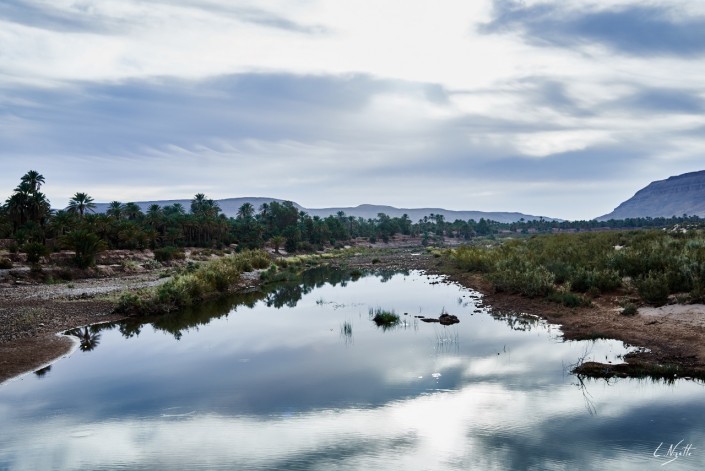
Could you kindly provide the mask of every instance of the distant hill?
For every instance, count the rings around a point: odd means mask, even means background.
[[[441,208],[399,208],[388,206],[364,204],[354,207],[324,208],[305,208],[294,202],[294,206],[312,216],[326,217],[342,211],[348,216],[368,218],[376,218],[379,213],[383,213],[391,217],[400,217],[405,213],[414,223],[430,214],[443,215],[446,221],[452,222],[457,219],[466,220],[473,219],[477,221],[482,218],[505,223],[517,222],[521,219],[530,220],[539,220],[543,217],[515,212],[497,212],[463,211],[446,210]],[[229,217],[235,217],[239,208],[246,202],[252,204],[257,211],[263,203],[281,202],[285,200],[263,197],[241,197],[216,200],[224,214]],[[147,201],[135,202],[145,212],[151,204],[156,204],[163,206],[179,203],[188,211],[190,209],[191,199],[177,200]],[[103,213],[108,209],[109,203],[96,203],[95,213]],[[542,218],[548,221],[553,221],[553,218],[544,217]]]
[[[478,221],[482,218],[505,223],[517,222],[521,219],[530,220],[536,220],[541,219],[541,216],[528,215],[516,212],[493,212],[471,211],[462,211],[448,210],[440,208],[398,208],[390,206],[364,204],[354,207],[326,208],[305,210],[309,215],[313,216],[317,215],[323,217],[342,211],[347,215],[351,215],[356,217],[371,218],[376,218],[379,213],[383,213],[391,217],[400,217],[405,213],[414,222],[418,222],[422,218],[431,214],[438,215],[442,215],[446,221],[451,222],[455,221],[456,219],[465,220],[473,219]],[[555,220],[552,218],[543,217],[543,219],[550,221]]]
[[[621,219],[641,217],[667,217],[687,215],[705,217],[705,171],[699,171],[684,174],[653,182],[639,191],[631,198],[621,204],[613,211],[596,219],[602,221],[612,219]]]

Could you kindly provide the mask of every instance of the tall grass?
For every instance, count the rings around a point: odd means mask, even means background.
[[[686,294],[689,301],[702,301],[705,297],[705,231],[691,230],[687,232],[659,230],[638,231],[548,235],[508,241],[498,246],[465,246],[445,252],[456,266],[464,270],[486,274],[498,290],[522,294],[528,296],[552,296],[560,286],[562,292],[586,293],[596,295],[634,286],[644,302],[656,305],[664,304],[672,294]],[[628,278],[634,283],[624,283]]]
[[[385,310],[379,307],[374,309],[370,307],[369,312],[370,318],[374,321],[376,325],[384,330],[394,327],[400,323],[400,319],[399,315],[392,311]]]
[[[186,269],[163,284],[140,292],[122,294],[116,311],[128,314],[144,314],[168,312],[186,307],[203,300],[215,297],[228,292],[238,281],[242,273],[271,266],[271,259],[266,252],[257,250],[231,255]]]

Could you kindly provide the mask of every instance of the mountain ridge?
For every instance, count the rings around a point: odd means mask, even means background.
[[[361,217],[365,219],[376,218],[379,213],[383,213],[391,217],[401,217],[404,213],[414,222],[432,214],[443,216],[445,220],[451,222],[457,219],[467,220],[472,219],[478,220],[482,218],[505,223],[517,222],[521,219],[527,220],[537,220],[541,219],[552,221],[557,219],[544,216],[538,216],[515,212],[491,212],[468,210],[448,210],[441,208],[398,208],[393,206],[383,205],[363,204],[353,207],[306,208],[296,202],[292,202],[296,208],[312,216],[326,217],[342,211],[348,216]],[[225,215],[229,217],[235,217],[239,208],[245,203],[251,203],[257,211],[261,204],[275,202],[281,203],[287,200],[267,197],[235,197],[215,200]],[[172,199],[168,200],[140,201],[134,202],[145,212],[151,205],[156,204],[163,206],[180,202],[188,212],[191,203],[191,199]],[[109,203],[96,203],[95,213],[103,213],[108,209]]]
[[[705,217],[705,170],[702,170],[669,177],[663,180],[654,181],[645,187],[639,190],[630,198],[619,205],[611,212],[594,219],[601,221],[612,219],[622,219],[642,217],[667,217],[687,215]]]

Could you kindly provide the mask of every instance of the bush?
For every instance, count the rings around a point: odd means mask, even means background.
[[[637,314],[638,310],[637,306],[633,303],[626,303],[623,307],[621,314],[627,316],[632,316]]]
[[[303,241],[298,243],[297,248],[297,252],[311,253],[316,251],[316,249],[313,244],[312,244],[308,241]]]
[[[371,307],[369,311],[372,319],[378,327],[381,327],[386,330],[387,329],[397,325],[400,321],[400,317],[393,311],[387,311],[380,308],[372,309]]]
[[[554,276],[545,267],[532,265],[529,263],[516,260],[507,260],[498,264],[496,269],[489,277],[498,291],[522,294],[529,297],[546,296],[554,291]]]
[[[478,247],[465,246],[457,249],[452,252],[452,256],[458,267],[471,272],[488,272],[493,269],[497,258],[495,254],[492,250]]]
[[[185,259],[185,254],[183,250],[179,248],[171,246],[160,248],[154,250],[154,259],[160,262],[167,262],[173,260],[181,260]]]
[[[87,230],[82,229],[78,229],[67,234],[62,238],[62,242],[69,248],[75,251],[75,255],[74,260],[76,265],[80,268],[87,268],[95,265],[96,255],[105,248],[106,245],[104,241],[100,239],[98,235]]]
[[[564,306],[573,308],[576,307],[588,307],[592,305],[591,300],[583,296],[579,295],[569,292],[555,292],[548,295],[548,300],[560,304]]]
[[[639,294],[643,300],[649,304],[656,306],[661,306],[667,303],[669,294],[668,280],[665,274],[661,273],[649,272],[649,275],[639,278],[635,281]]]
[[[578,268],[570,279],[572,288],[576,291],[584,293],[589,291],[593,288],[597,289],[601,292],[607,292],[612,291],[620,287],[622,282],[618,272],[612,269],[590,270],[582,268]]]
[[[262,251],[252,251],[226,257],[199,265],[187,266],[182,272],[159,286],[145,291],[139,296],[126,294],[121,297],[118,308],[125,312],[135,313],[139,312],[146,313],[167,312],[189,306],[204,299],[211,298],[228,291],[233,284],[237,281],[241,273],[256,268],[265,268],[270,266],[271,261],[268,255]]]
[[[49,255],[49,251],[47,247],[43,244],[38,242],[29,242],[24,244],[22,248],[27,256],[27,262],[32,265],[38,265],[41,259]]]

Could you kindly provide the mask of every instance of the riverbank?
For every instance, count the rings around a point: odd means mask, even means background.
[[[483,302],[497,311],[536,315],[560,326],[566,340],[612,338],[647,350],[627,355],[625,364],[617,365],[585,363],[578,368],[577,373],[598,377],[651,375],[657,377],[689,376],[703,378],[705,374],[705,306],[692,305],[682,308],[667,306],[657,309],[642,308],[636,316],[622,316],[619,295],[606,295],[593,299],[591,307],[569,308],[541,299],[494,292],[491,284],[481,276],[458,270],[441,257],[435,257],[421,247],[398,245],[391,249],[348,251],[344,256],[326,259],[325,263],[360,269],[423,270],[429,273],[447,275],[448,282],[455,282],[483,293]],[[120,320],[123,316],[115,313],[120,293],[158,285],[167,281],[173,269],[167,267],[159,267],[140,273],[113,273],[110,277],[79,279],[60,284],[32,284],[28,281],[0,283],[0,382],[36,369],[70,352],[73,344],[70,339],[55,334],[75,327],[102,322]],[[258,282],[258,277],[242,276],[242,288],[252,289]]]
[[[617,365],[587,362],[576,366],[575,373],[591,377],[647,377],[670,379],[677,377],[693,377],[705,379],[705,305],[670,305],[657,308],[641,307],[636,315],[628,316],[622,315],[623,296],[619,292],[593,298],[591,307],[569,308],[549,301],[544,298],[529,298],[525,296],[505,293],[496,293],[491,283],[484,276],[459,270],[442,257],[435,257],[420,249],[405,249],[364,255],[347,258],[344,262],[352,268],[365,269],[383,268],[396,269],[420,269],[432,274],[446,275],[448,282],[456,282],[465,287],[479,291],[483,294],[483,303],[496,311],[537,316],[552,324],[560,326],[564,340],[590,340],[602,338],[619,340],[630,346],[639,347],[639,351],[629,354],[624,358],[625,363]]]

